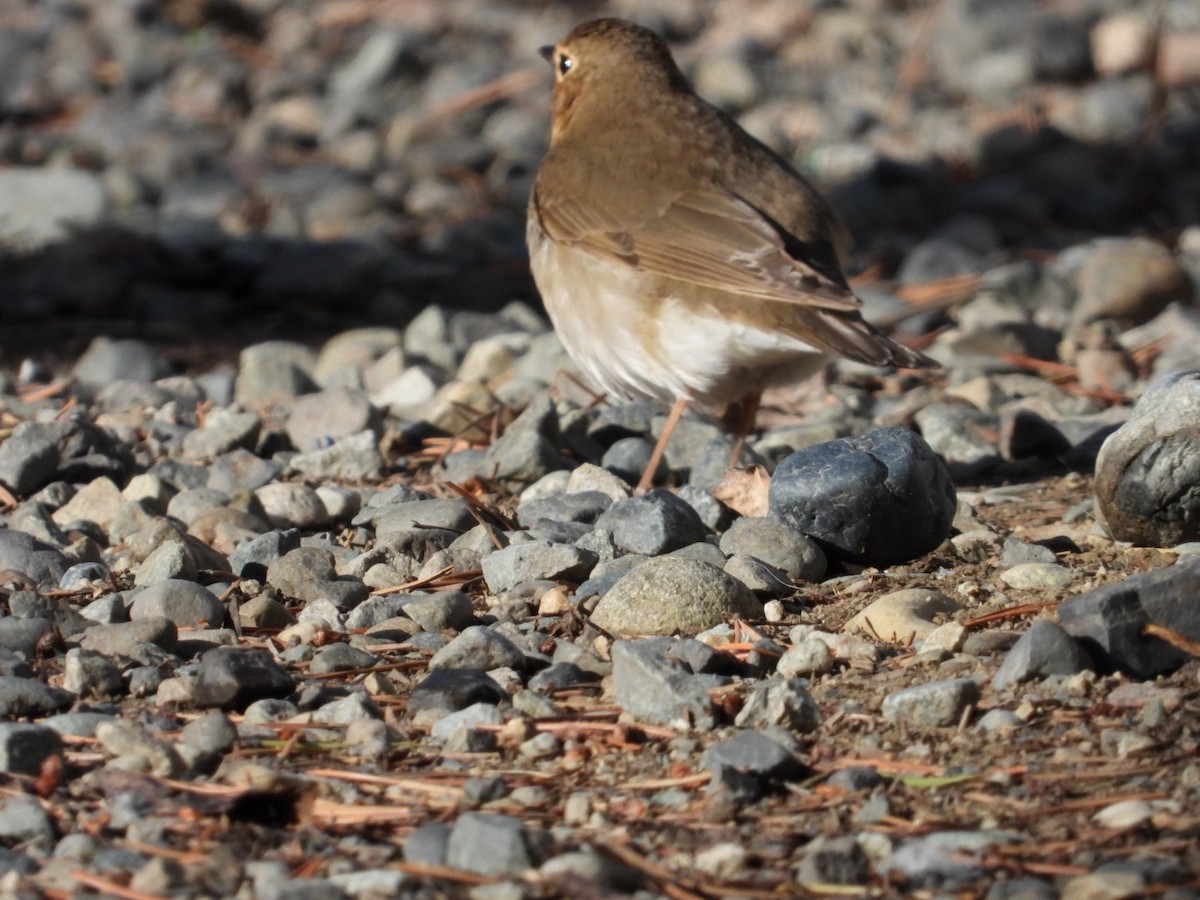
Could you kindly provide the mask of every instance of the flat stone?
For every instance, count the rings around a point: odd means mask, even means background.
[[[916,641],[926,637],[946,619],[961,609],[961,605],[939,592],[924,588],[910,588],[886,594],[870,604],[846,623],[846,629],[864,634],[874,639],[885,641],[904,641],[911,637]]]

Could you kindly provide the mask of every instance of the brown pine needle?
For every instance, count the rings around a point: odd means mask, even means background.
[[[1152,623],[1147,623],[1142,630],[1143,635],[1156,637],[1194,658],[1200,658],[1200,642],[1165,626]]]
[[[74,870],[71,874],[73,879],[80,885],[102,894],[107,894],[122,900],[166,900],[161,895],[149,894],[131,889],[109,879],[104,878],[82,870]]]

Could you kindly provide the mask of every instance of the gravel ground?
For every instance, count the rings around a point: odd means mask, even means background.
[[[697,3],[62,2],[0,4],[0,632],[0,895],[18,897],[589,897],[926,896],[1007,898],[1200,897],[1200,663],[1200,469],[1200,12],[1192,0],[1139,2]],[[946,365],[919,377],[834,362],[822,378],[770,395],[741,471],[724,472],[731,439],[704,417],[683,421],[656,492],[630,497],[664,411],[592,397],[541,315],[524,252],[524,201],[547,134],[549,76],[535,49],[599,14],[628,15],[668,36],[697,87],[825,186],[857,240],[855,283],[871,317]]]

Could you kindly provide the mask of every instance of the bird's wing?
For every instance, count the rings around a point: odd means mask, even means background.
[[[564,193],[535,190],[530,211],[538,216],[545,234],[553,240],[657,275],[745,296],[838,311],[858,310],[860,303],[846,284],[833,261],[835,254],[831,246],[810,246],[751,204],[733,194],[707,190],[682,192],[651,213],[635,217],[592,202],[585,204]]]

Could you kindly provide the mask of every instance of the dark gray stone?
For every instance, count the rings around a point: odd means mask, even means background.
[[[481,671],[473,669],[441,669],[432,671],[414,688],[409,696],[408,712],[412,713],[434,710],[452,712],[479,703],[500,704],[507,696],[506,692],[491,678]]]
[[[543,498],[521,503],[517,511],[518,523],[525,527],[533,527],[541,518],[557,522],[595,523],[599,516],[612,505],[613,498],[599,491],[584,491]]]
[[[1169,546],[1200,539],[1200,370],[1172,373],[1155,380],[1138,399],[1126,424],[1106,438],[1098,456],[1094,484],[1097,518],[1115,539],[1151,546]]]
[[[205,653],[201,660],[194,692],[195,703],[202,707],[243,710],[256,700],[288,697],[295,688],[295,681],[266,651],[248,648],[220,647]]]
[[[56,586],[68,567],[68,560],[56,549],[22,532],[7,529],[0,529],[0,570],[10,570],[22,573],[37,585]],[[10,442],[11,438],[0,445],[0,450]]]
[[[31,678],[23,678],[12,676],[0,676],[0,715],[9,718],[22,718],[48,715],[68,706],[74,701],[75,695],[67,691],[56,688]]]
[[[1002,690],[1012,685],[1045,675],[1071,675],[1093,666],[1092,661],[1087,652],[1059,625],[1046,619],[1033,622],[1030,628],[1008,652],[1003,663],[991,681],[992,690]]]
[[[62,754],[63,746],[59,731],[41,724],[31,724],[7,722],[0,722],[0,772],[34,776],[40,773],[43,762],[49,757]]]
[[[1185,652],[1156,637],[1144,635],[1147,624],[1159,625],[1193,640],[1200,640],[1200,603],[1196,603],[1196,586],[1200,578],[1200,557],[1184,557],[1171,566],[1133,575],[1121,582],[1105,586],[1067,600],[1057,608],[1059,620],[1066,632],[1077,640],[1098,664],[1109,670],[1117,669],[1140,678],[1150,678],[1175,670],[1190,658]]]
[[[703,540],[708,532],[696,512],[691,506],[671,493],[661,490],[655,490],[643,496],[631,498],[614,503],[596,522],[596,527],[610,530],[617,546],[629,552],[653,556],[662,554]]]
[[[862,437],[838,440],[802,449],[784,459],[774,473],[769,492],[769,513],[819,542],[828,557],[882,567],[914,559],[934,549],[948,536],[958,501],[948,472],[921,437],[903,428],[887,428],[874,431]]]
[[[65,439],[68,428],[61,422],[48,423],[27,421],[17,425],[10,436],[0,445],[0,481],[6,485],[19,497],[27,496],[50,481],[58,468],[61,458],[60,447]]]
[[[797,877],[800,884],[828,884],[845,885],[862,884],[866,882],[870,874],[868,859],[853,834],[832,837],[820,836],[806,846]]]
[[[713,745],[704,753],[702,764],[705,769],[712,771],[722,768],[731,768],[773,781],[786,781],[798,779],[805,774],[805,768],[793,752],[758,730],[741,730],[732,737]]]

